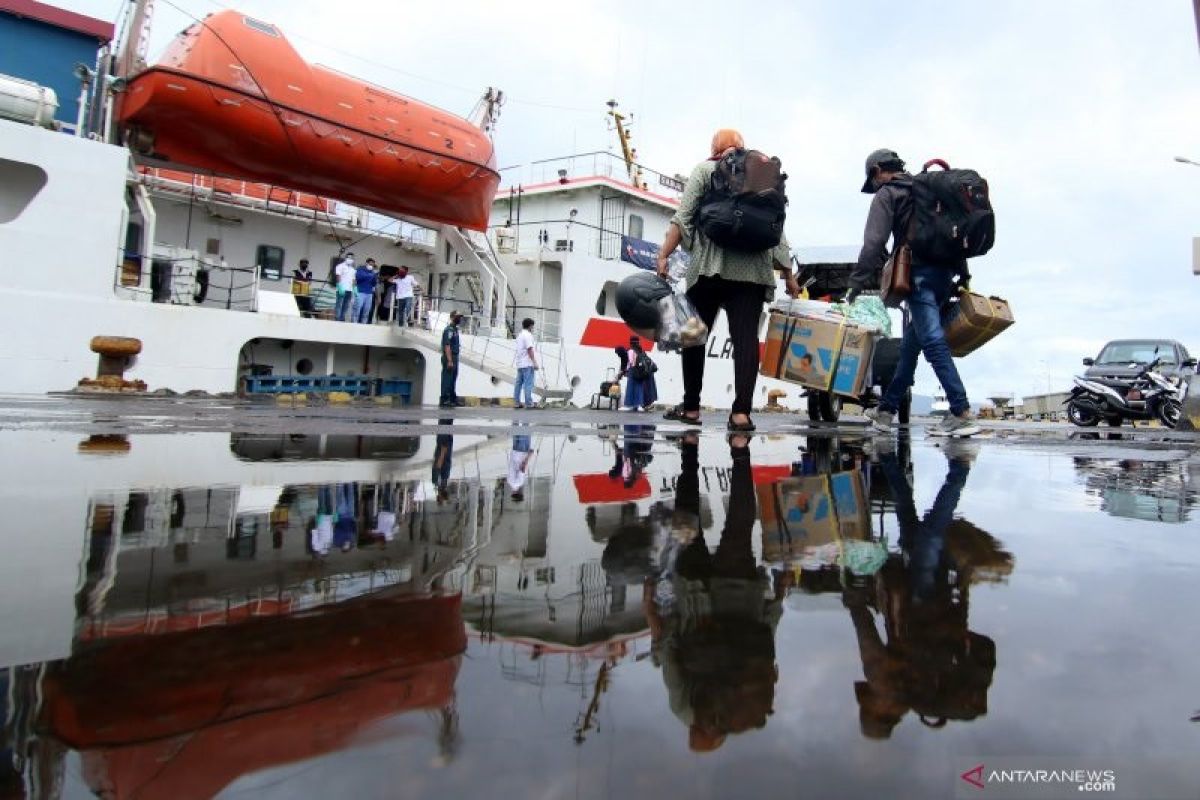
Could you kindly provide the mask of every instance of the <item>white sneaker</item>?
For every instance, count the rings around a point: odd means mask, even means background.
[[[982,431],[968,410],[961,415],[948,414],[935,426],[927,431],[929,436],[963,437],[970,436]]]
[[[891,433],[893,429],[894,413],[882,410],[877,408],[867,409],[864,413],[867,418],[871,421],[871,428],[877,432],[886,433]]]

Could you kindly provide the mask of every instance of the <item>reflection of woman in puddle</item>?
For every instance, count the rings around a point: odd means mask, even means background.
[[[681,442],[682,469],[677,484],[672,538],[663,550],[658,578],[649,580],[644,587],[643,604],[652,634],[655,662],[661,665],[672,711],[689,729],[689,745],[693,751],[706,752],[720,748],[727,735],[763,727],[773,710],[774,688],[778,675],[775,663],[774,632],[781,614],[782,586],[777,586],[772,598],[765,599],[769,579],[753,558],[751,539],[757,508],[751,473],[748,440],[740,436],[731,437],[731,492],[725,526],[715,553],[709,552],[700,529],[698,445],[694,435]]]
[[[651,454],[655,425],[624,425],[623,445],[615,450],[615,462],[609,473],[610,478],[621,478],[625,488],[632,488],[653,458]]]
[[[844,597],[854,625],[866,680],[855,683],[862,733],[871,738],[887,738],[910,709],[929,727],[941,727],[949,720],[971,720],[987,712],[987,693],[995,666],[995,642],[968,629],[968,598],[970,579],[977,568],[999,577],[1011,570],[1011,555],[1001,550],[996,539],[967,522],[952,520],[973,459],[972,445],[952,441],[943,448],[948,460],[947,475],[931,509],[922,520],[917,515],[911,488],[892,452],[882,452],[880,465],[895,502],[900,529],[900,554],[891,555],[875,577],[875,604],[882,609],[888,641],[884,645],[868,605],[869,597],[849,589]]]

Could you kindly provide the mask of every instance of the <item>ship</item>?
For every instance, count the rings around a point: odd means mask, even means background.
[[[139,0],[113,25],[39,5],[40,17],[0,13],[25,36],[43,38],[47,63],[62,59],[50,75],[21,63],[24,73],[0,79],[0,95],[47,91],[55,80],[63,102],[55,118],[0,103],[0,245],[12,263],[38,265],[0,275],[0,303],[9,339],[3,357],[6,392],[64,392],[117,366],[121,390],[245,395],[342,390],[419,406],[439,401],[440,337],[452,311],[464,314],[458,393],[485,398],[508,395],[515,380],[515,336],[525,318],[534,319],[540,357],[536,391],[542,401],[586,406],[617,365],[613,349],[632,335],[615,310],[615,289],[622,279],[653,267],[654,252],[678,206],[683,179],[639,163],[625,117],[614,100],[608,105],[619,148],[545,160],[497,173],[493,138],[504,97],[495,87],[482,92],[474,110],[461,117],[302,59],[277,25],[227,9],[184,30],[157,63],[148,61],[149,4]],[[377,260],[385,276],[406,265],[417,280],[414,326],[342,323],[332,319],[331,268],[350,252]],[[732,347],[723,315],[708,338],[704,406],[730,407],[733,393]],[[658,364],[659,396],[666,400],[683,397],[679,356],[659,353],[647,342]],[[760,378],[757,402],[777,388],[798,407],[801,387]],[[63,82],[85,46],[100,42],[94,66]],[[314,272],[312,286],[293,282],[293,270],[305,258]],[[137,340],[105,355],[96,341]],[[831,258],[824,247],[816,260],[852,261],[852,248]],[[73,35],[77,49],[60,52],[56,41]]]

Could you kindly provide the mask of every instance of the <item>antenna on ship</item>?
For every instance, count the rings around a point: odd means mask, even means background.
[[[631,112],[628,117],[617,110],[618,103],[614,98],[606,102],[609,109],[608,114],[612,119],[612,123],[617,133],[630,181],[637,188],[646,189],[641,168],[637,163],[637,150],[631,146],[632,135],[629,130],[633,116]],[[630,120],[630,124],[626,124],[626,119]]]
[[[490,136],[493,132],[500,116],[501,108],[505,100],[504,92],[493,87],[488,87],[483,95],[476,103],[473,109],[467,117],[468,121]]]

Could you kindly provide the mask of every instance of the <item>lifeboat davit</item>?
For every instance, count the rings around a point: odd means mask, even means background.
[[[461,118],[415,100],[305,61],[275,26],[232,11],[222,11],[188,28],[169,46],[160,63],[131,77],[118,117],[134,150],[172,164],[322,195],[395,216],[410,216],[484,231],[499,180],[493,145],[484,131]]]

